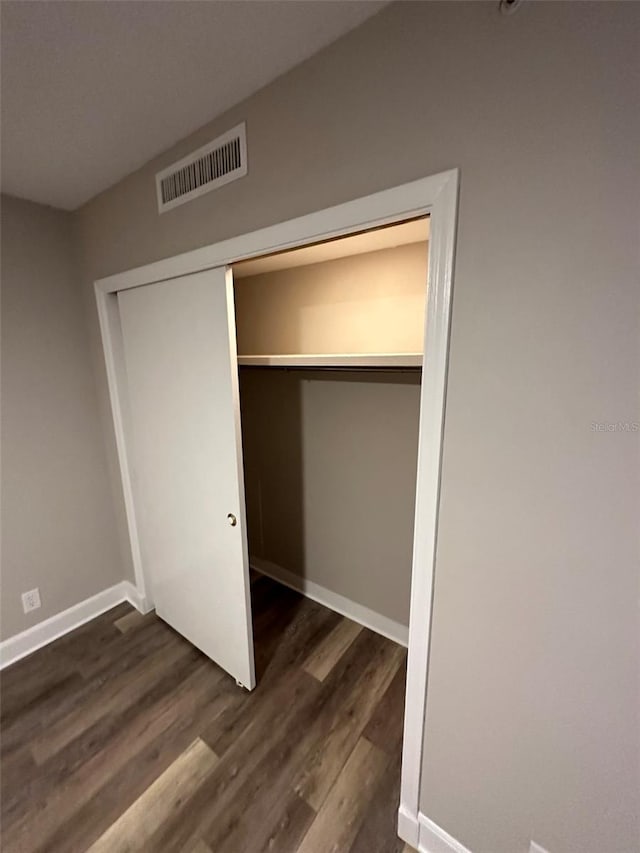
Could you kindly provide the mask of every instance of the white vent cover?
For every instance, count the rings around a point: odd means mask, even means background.
[[[241,177],[247,174],[246,124],[242,123],[199,149],[156,174],[156,186],[159,212],[162,213]]]

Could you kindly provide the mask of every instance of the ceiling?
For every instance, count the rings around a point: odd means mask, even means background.
[[[2,141],[2,192],[65,209],[75,209],[212,119],[378,12],[389,0],[223,0],[152,2],[137,0],[96,0],[92,2],[1,0]]]
[[[429,240],[430,220],[427,216],[393,225],[377,228],[344,237],[329,240],[304,247],[272,254],[240,262],[233,265],[233,274],[236,279],[279,270],[289,269],[382,250]]]

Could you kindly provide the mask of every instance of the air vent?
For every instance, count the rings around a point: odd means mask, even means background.
[[[156,174],[156,186],[159,212],[162,213],[241,177],[247,174],[246,124],[242,123],[191,154]]]

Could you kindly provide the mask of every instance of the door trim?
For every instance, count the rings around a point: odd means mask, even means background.
[[[95,289],[136,586],[140,597],[152,602],[153,591],[144,575],[133,496],[128,446],[129,418],[126,395],[124,356],[116,292],[279,251],[290,249],[415,217],[430,215],[429,283],[425,327],[425,351],[422,378],[407,677],[399,823],[399,833],[403,839],[416,847],[424,738],[439,505],[458,200],[459,174],[457,168],[172,257],[95,281]]]

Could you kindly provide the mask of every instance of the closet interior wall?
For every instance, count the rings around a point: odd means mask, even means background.
[[[352,601],[404,626],[408,626],[420,399],[420,370],[322,370],[242,367],[239,371],[249,555]],[[386,352],[422,352],[427,269],[427,243],[423,242],[235,280],[236,317],[239,354]]]

